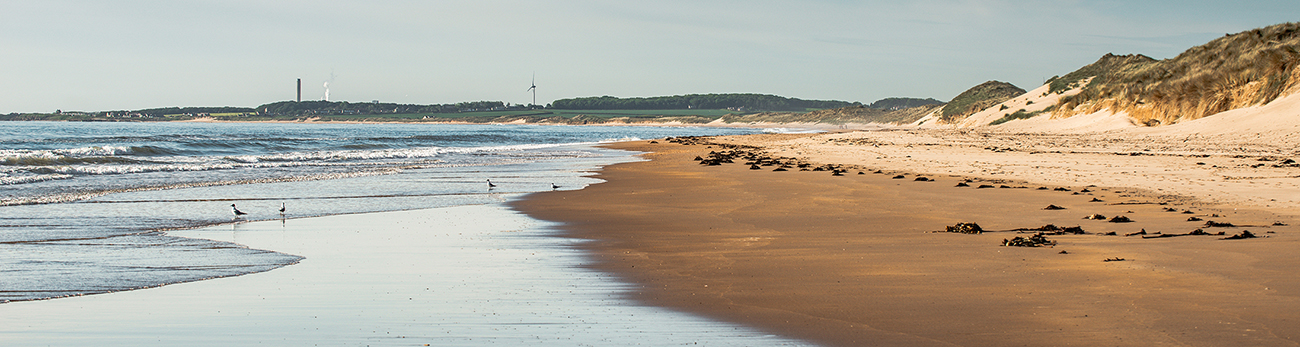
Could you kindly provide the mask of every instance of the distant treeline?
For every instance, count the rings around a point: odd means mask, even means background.
[[[254,112],[253,108],[243,107],[170,107],[145,109],[134,111],[118,111],[118,113],[137,113],[143,115],[158,117],[158,116],[184,114],[193,114],[232,113],[247,113]]]
[[[931,98],[922,99],[920,98],[892,97],[879,100],[867,106],[870,108],[885,110],[897,110],[916,107],[943,104],[944,102]]]
[[[344,101],[333,102],[329,101],[283,101],[257,106],[255,112],[264,115],[326,115],[349,114],[407,114],[430,113],[447,113],[518,109],[524,108],[520,105],[508,106],[500,101],[488,101],[464,102],[453,104],[432,104],[428,105],[385,103],[355,103]]]
[[[754,94],[690,94],[672,96],[623,98],[608,96],[575,98],[555,100],[550,107],[556,109],[589,110],[634,110],[693,109],[733,109],[747,111],[803,111],[809,109],[827,109],[861,105],[855,102],[820,100],[805,100],[772,95]]]

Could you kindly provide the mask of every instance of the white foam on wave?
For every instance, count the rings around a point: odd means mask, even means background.
[[[0,150],[0,158],[26,158],[49,159],[64,157],[68,157],[117,156],[134,154],[134,150],[130,147],[122,146],[92,146],[79,148],[63,149],[37,150]]]
[[[109,175],[160,172],[182,172],[263,168],[350,166],[394,166],[418,164],[410,161],[424,159],[425,164],[442,162],[436,158],[450,154],[500,153],[520,152],[568,146],[597,144],[601,142],[584,142],[578,143],[544,144],[528,144],[472,147],[427,147],[406,149],[355,150],[304,152],[294,152],[281,154],[215,157],[195,157],[179,156],[167,157],[165,163],[74,164],[53,166],[11,166],[4,171],[26,171],[42,173],[43,179],[10,179],[7,184],[30,183],[57,178],[61,179],[79,175]],[[54,159],[63,158],[49,152],[32,154]],[[632,141],[636,138],[623,138],[610,141]]]
[[[579,145],[587,145],[596,144],[602,142],[581,142],[577,143],[541,144],[526,144],[471,147],[424,147],[405,149],[351,150],[335,151],[293,152],[288,153],[267,155],[228,156],[223,159],[240,163],[285,162],[298,162],[321,161],[330,162],[354,160],[412,159],[434,158],[447,154],[488,153],[534,150]],[[635,141],[635,137],[607,140],[611,142],[626,141]]]
[[[12,176],[6,175],[0,177],[0,185],[24,184],[63,179],[68,179],[75,176],[64,174],[42,174],[40,175]]]
[[[0,206],[8,206],[42,204],[63,203],[90,199],[110,194],[133,192],[219,186],[252,184],[328,180],[395,174],[404,171],[400,168],[383,168],[385,169],[367,170],[350,172],[271,178],[201,182],[134,187],[130,188],[100,190],[96,191],[37,196],[31,197],[13,197],[0,199]]]
[[[54,150],[53,152],[67,156],[77,156],[81,157],[90,156],[114,156],[135,154],[132,148],[123,146],[93,146],[91,147],[87,147],[59,150]]]
[[[825,132],[824,130],[810,129],[803,129],[781,128],[763,128],[762,132],[770,134],[806,134],[821,133]]]

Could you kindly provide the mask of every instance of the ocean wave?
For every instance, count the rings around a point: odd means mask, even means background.
[[[277,154],[233,156],[187,156],[153,157],[147,160],[116,156],[73,157],[57,154],[52,151],[4,151],[10,156],[0,157],[0,174],[9,173],[11,177],[2,184],[20,184],[91,175],[116,175],[161,172],[187,172],[225,170],[305,167],[389,167],[437,164],[449,160],[448,155],[488,155],[512,157],[518,155],[547,157],[545,149],[579,145],[590,145],[604,142],[635,141],[634,136],[594,142],[545,144],[541,143],[474,147],[426,147],[402,149],[353,150],[303,152],[293,152]],[[88,153],[127,153],[138,147],[93,148],[88,147],[67,152]],[[39,179],[18,177],[44,177]]]
[[[616,138],[612,138],[601,140],[596,143],[611,143],[622,142],[641,141],[643,138],[629,136],[629,137]]]
[[[404,171],[400,168],[383,168],[381,169],[365,170],[342,173],[333,173],[297,176],[240,180],[232,180],[156,185],[116,189],[108,189],[69,193],[23,197],[7,197],[0,200],[0,206],[30,205],[64,203],[91,199],[109,194],[203,187],[288,182],[328,180],[394,174]]]
[[[63,179],[68,179],[75,176],[64,174],[44,174],[42,175],[4,176],[0,176],[0,185],[24,184]]]
[[[133,164],[148,163],[144,161],[120,157],[79,157],[57,156],[14,156],[0,158],[0,165],[5,166],[56,166],[98,164]]]
[[[31,166],[54,165],[88,164],[138,163],[144,160],[125,158],[125,156],[162,156],[177,155],[179,151],[153,146],[91,146],[67,149],[31,150],[0,150],[0,165],[22,165]]]
[[[584,143],[537,144],[526,144],[471,147],[424,147],[400,149],[352,150],[301,152],[294,152],[278,154],[260,155],[227,156],[222,159],[232,162],[249,164],[254,163],[277,162],[336,162],[360,160],[409,159],[429,159],[451,154],[494,153],[543,149],[567,146],[596,144],[598,142],[586,142]],[[632,141],[625,138],[610,141]]]
[[[808,134],[821,133],[825,132],[824,130],[810,129],[802,129],[780,128],[766,128],[762,129],[762,133],[775,134]]]

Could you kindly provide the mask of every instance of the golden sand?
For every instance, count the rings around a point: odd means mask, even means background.
[[[898,158],[866,165],[867,158],[838,177],[827,171],[773,171],[775,165],[753,170],[741,160],[717,166],[700,165],[694,158],[725,149],[716,144],[685,145],[663,141],[617,144],[610,147],[649,152],[648,161],[607,166],[598,177],[608,181],[582,190],[538,193],[513,206],[537,218],[563,222],[570,237],[595,240],[584,245],[595,254],[597,268],[619,274],[640,287],[634,298],[653,304],[694,312],[828,345],[968,345],[983,346],[1292,345],[1300,341],[1300,289],[1295,227],[1271,225],[1279,221],[1292,224],[1292,217],[1258,208],[1250,209],[1135,188],[1144,181],[1098,186],[1036,183],[984,176],[957,188],[967,175],[944,174],[942,162],[923,158],[908,162],[904,144],[887,153]],[[764,145],[768,153],[817,159],[816,164],[834,163],[833,158],[865,158],[861,155],[835,156],[826,139],[845,134],[738,136],[715,142]],[[1002,240],[1030,234],[1006,230],[1046,226],[1081,226],[1085,235],[1052,235],[1053,247],[1005,247]],[[962,222],[975,222],[991,232],[976,235],[932,232]],[[1121,223],[1082,219],[1090,214],[1127,217],[1135,222]],[[1220,240],[1248,229],[1262,238],[1242,240]],[[917,181],[915,171],[901,169],[915,162],[933,181]],[[1159,237],[1198,230],[1226,235]],[[1239,228],[1205,228],[1206,220],[1233,223]],[[979,144],[951,146],[961,155]],[[878,149],[862,142],[852,150]],[[1066,208],[1046,211],[1049,204]],[[1123,236],[1145,230],[1147,235]]]

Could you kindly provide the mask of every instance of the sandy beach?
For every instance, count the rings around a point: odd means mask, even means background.
[[[1296,312],[1300,312],[1300,282],[1296,276],[1295,204],[1279,201],[1290,183],[1263,179],[1222,179],[1224,173],[1251,177],[1287,168],[1252,166],[1276,147],[1218,147],[1208,142],[1174,143],[1106,141],[1102,135],[1076,137],[911,129],[808,135],[760,135],[715,138],[698,144],[636,142],[611,147],[648,152],[649,161],[608,166],[596,177],[609,181],[582,190],[537,193],[512,206],[540,219],[562,222],[571,237],[596,241],[581,245],[597,256],[596,267],[641,285],[634,299],[757,327],[778,334],[831,345],[1093,346],[1098,345],[1295,345],[1300,338]],[[770,157],[800,158],[813,165],[845,164],[843,177],[827,171],[774,171],[777,165],[752,168],[742,159],[716,166],[702,165],[694,159],[728,149],[718,144],[757,146]],[[1057,244],[1043,247],[1006,247],[1002,241],[1034,233],[1009,231],[1047,226],[1081,227],[1085,233],[1045,236]],[[977,222],[986,232],[981,234],[933,233],[962,222]],[[1260,238],[1223,241],[1248,229]],[[1206,222],[1231,223],[1234,227],[1207,227]],[[1129,218],[1129,223],[1108,222],[1117,215]],[[1083,219],[1095,213],[1108,219]],[[1199,229],[1211,235],[1186,235]]]

